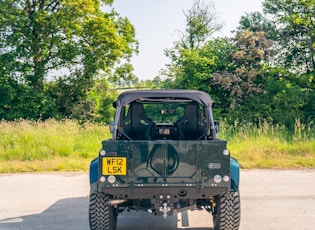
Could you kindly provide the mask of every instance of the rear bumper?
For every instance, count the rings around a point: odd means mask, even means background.
[[[117,198],[124,199],[153,199],[157,197],[163,196],[167,196],[169,195],[175,198],[182,199],[206,199],[212,196],[218,195],[229,191],[229,188],[225,187],[216,187],[202,188],[198,188],[187,186],[175,187],[152,187],[118,188],[113,188],[105,187],[101,188],[102,192],[113,195]]]

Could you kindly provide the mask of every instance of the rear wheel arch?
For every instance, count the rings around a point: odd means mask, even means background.
[[[231,184],[231,192],[235,192],[238,191],[240,179],[240,166],[238,162],[235,158],[231,157],[230,160],[230,166]]]

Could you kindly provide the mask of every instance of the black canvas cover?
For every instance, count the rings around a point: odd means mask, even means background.
[[[155,99],[162,98],[187,99],[192,100],[198,102],[198,103],[203,105],[206,107],[212,106],[213,102],[209,94],[206,93],[201,91],[193,90],[182,90],[178,89],[176,90],[136,90],[126,91],[120,94],[117,101],[121,107],[123,107],[135,100],[149,98]]]

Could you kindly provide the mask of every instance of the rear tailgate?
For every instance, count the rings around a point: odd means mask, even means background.
[[[221,140],[201,141],[173,141],[169,140],[153,141],[119,141],[107,140],[103,142],[103,149],[105,152],[105,156],[100,156],[100,161],[99,174],[107,179],[110,176],[115,176],[116,179],[114,183],[107,182],[106,187],[116,187],[179,186],[192,186],[197,188],[216,187],[225,187],[230,189],[230,157],[227,152],[223,153],[226,148],[226,142]]]

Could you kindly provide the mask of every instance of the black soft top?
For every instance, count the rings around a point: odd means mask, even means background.
[[[211,107],[213,103],[212,99],[211,99],[210,95],[202,91],[194,90],[186,90],[178,89],[174,90],[136,90],[126,91],[120,94],[117,100],[117,101],[121,107],[123,107],[132,102],[137,100],[152,99],[162,99],[166,98],[173,99],[187,99],[195,101],[207,107],[209,106]]]

